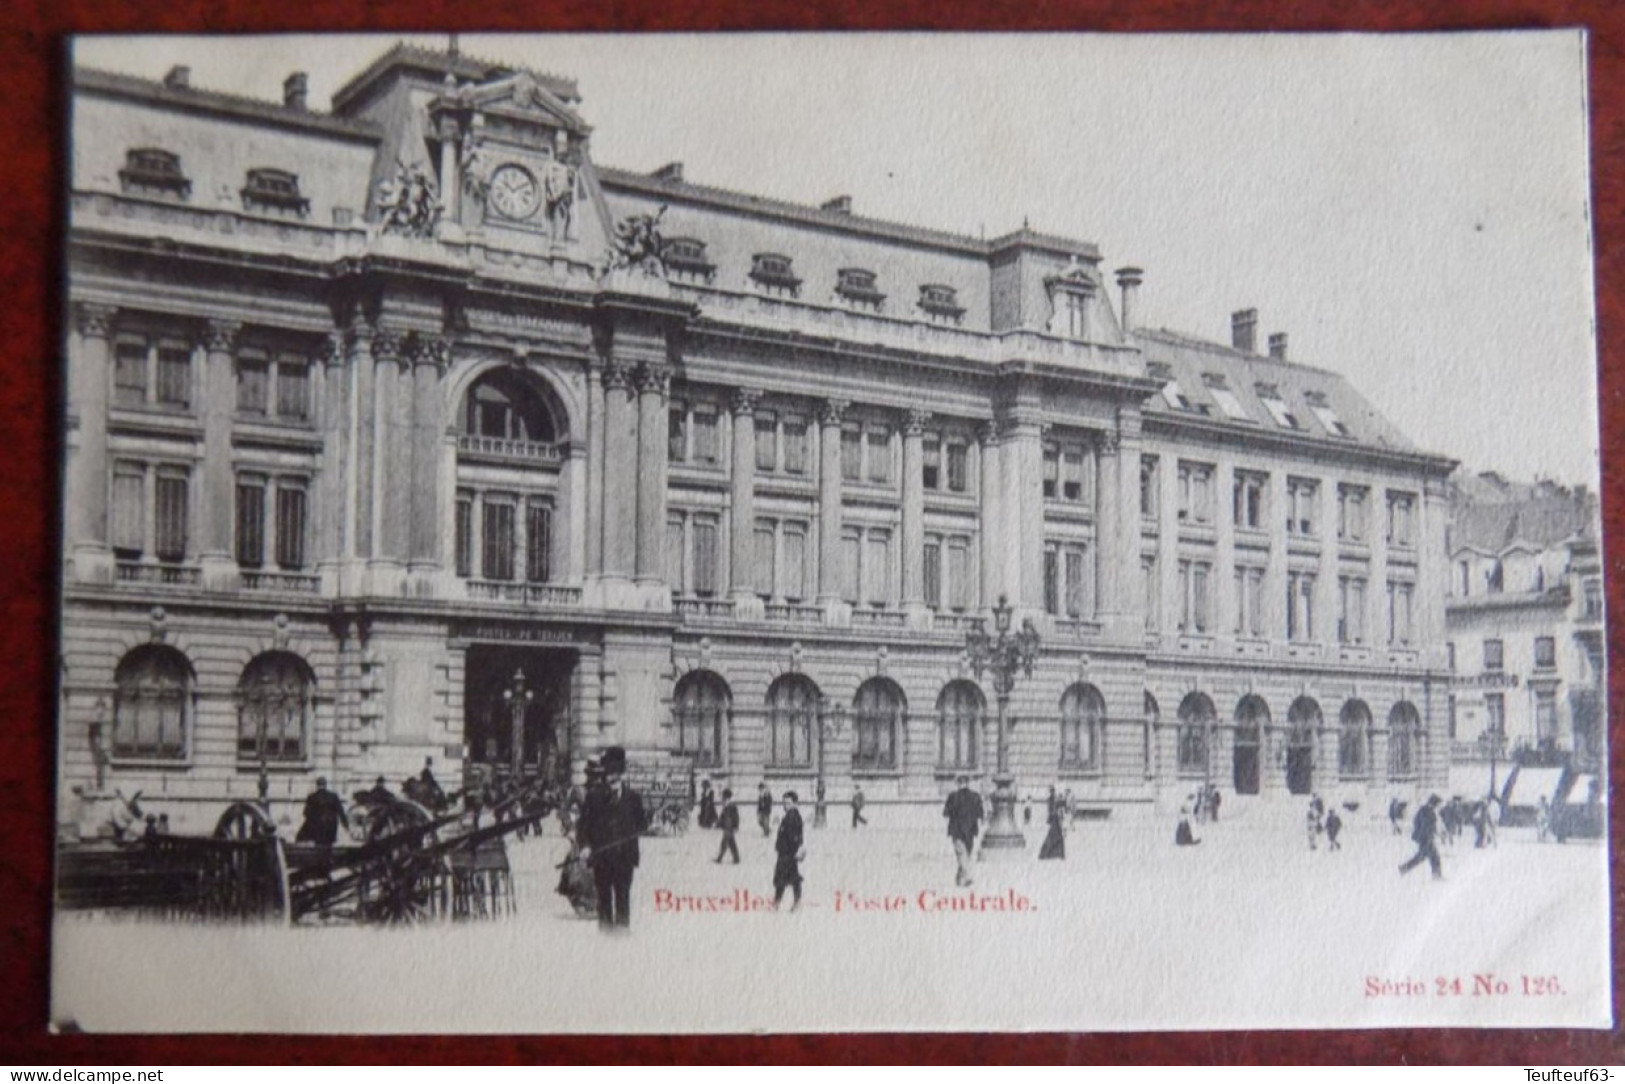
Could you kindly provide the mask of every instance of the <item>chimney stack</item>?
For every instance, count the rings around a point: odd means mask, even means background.
[[[165,86],[172,89],[188,89],[190,85],[190,67],[183,65],[175,65],[166,74],[163,81]]]
[[[1143,280],[1143,270],[1137,267],[1126,266],[1116,270],[1116,279],[1121,291],[1121,300],[1120,319],[1122,331],[1126,334],[1135,327],[1134,314],[1138,290]]]
[[[1256,309],[1245,309],[1232,313],[1232,344],[1234,349],[1250,354],[1256,352],[1256,330],[1258,315]]]
[[[850,215],[852,211],[852,198],[848,195],[839,195],[821,204],[821,210],[842,214]]]
[[[285,79],[283,86],[284,104],[286,108],[303,111],[307,110],[308,88],[308,75],[303,72],[294,72]]]
[[[673,161],[653,171],[651,175],[654,179],[681,183],[684,179],[684,172],[683,161]]]
[[[1271,358],[1287,360],[1287,346],[1288,338],[1286,332],[1271,333],[1268,339],[1268,351]]]

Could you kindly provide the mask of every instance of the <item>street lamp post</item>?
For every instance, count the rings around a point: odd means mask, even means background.
[[[503,699],[509,706],[511,732],[510,764],[515,781],[521,777],[524,751],[524,718],[527,707],[534,700],[534,693],[529,689],[522,669],[516,669],[510,684],[502,693]]]
[[[814,800],[814,827],[821,828],[827,826],[826,777],[827,744],[830,738],[838,736],[842,730],[842,709],[838,706],[831,706],[827,701],[819,700],[816,723],[818,730],[817,769]]]
[[[983,852],[1025,848],[1025,839],[1016,821],[1015,810],[1017,799],[1009,764],[1009,737],[1008,704],[1018,670],[1030,678],[1038,653],[1040,638],[1030,619],[1024,619],[1020,630],[1012,634],[1010,630],[1012,612],[1006,597],[1002,594],[993,612],[997,637],[990,637],[982,627],[967,633],[967,658],[979,681],[984,670],[991,670],[997,707],[995,791],[992,796],[992,816],[983,840]]]

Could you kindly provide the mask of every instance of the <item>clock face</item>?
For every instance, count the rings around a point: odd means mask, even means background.
[[[538,208],[540,200],[539,186],[531,173],[520,166],[509,164],[498,168],[492,175],[489,192],[489,203],[499,214],[512,219],[522,219],[531,216]]]

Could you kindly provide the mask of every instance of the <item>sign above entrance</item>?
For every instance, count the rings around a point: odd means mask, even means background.
[[[595,646],[598,642],[595,631],[573,626],[545,625],[528,622],[503,623],[487,619],[476,621],[454,621],[450,629],[451,638],[457,640],[584,646]]]

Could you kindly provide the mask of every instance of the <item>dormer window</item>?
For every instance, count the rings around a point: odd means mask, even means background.
[[[248,171],[246,183],[241,192],[241,199],[245,210],[290,214],[302,217],[309,214],[310,201],[301,195],[297,175],[284,170],[268,168],[256,168]]]
[[[1247,422],[1253,421],[1234,392],[1229,386],[1223,374],[1210,372],[1203,374],[1203,381],[1209,393],[1218,404],[1226,416],[1232,419]]]
[[[693,238],[673,237],[665,239],[662,252],[662,257],[669,276],[675,280],[709,284],[713,279],[716,265],[707,259],[705,242]]]
[[[1344,438],[1352,438],[1352,434],[1328,402],[1324,393],[1317,391],[1305,391],[1305,399],[1311,410],[1330,435]]]
[[[793,273],[791,257],[770,253],[759,253],[754,256],[750,276],[769,296],[798,297],[802,280]]]
[[[870,311],[879,312],[886,296],[876,288],[876,273],[864,269],[852,268],[842,268],[837,273],[836,294],[855,307],[866,309]]]
[[[933,322],[961,324],[965,310],[957,301],[957,292],[954,287],[940,284],[921,285],[918,306],[922,311],[926,312]]]
[[[1260,383],[1254,387],[1261,401],[1280,427],[1295,430],[1302,430],[1303,426],[1295,414],[1289,410],[1276,384]]]
[[[168,195],[184,199],[190,196],[191,183],[182,171],[178,155],[160,148],[132,148],[127,151],[125,168],[119,171],[121,186],[125,193],[147,195]]]
[[[1174,410],[1187,413],[1200,413],[1199,409],[1184,394],[1181,387],[1170,366],[1165,363],[1149,362],[1147,366],[1147,375],[1162,384],[1162,396],[1169,407]]]

